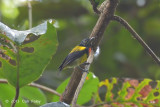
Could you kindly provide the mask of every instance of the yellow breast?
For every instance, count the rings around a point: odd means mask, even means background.
[[[87,57],[88,57],[86,53],[80,58],[79,62],[80,61],[79,63],[82,64],[87,61]]]

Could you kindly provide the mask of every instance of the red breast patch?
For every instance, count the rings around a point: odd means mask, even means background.
[[[89,48],[89,55],[91,52],[91,48]]]

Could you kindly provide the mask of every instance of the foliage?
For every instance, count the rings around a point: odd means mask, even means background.
[[[91,80],[87,80],[88,77],[93,76],[93,75],[91,72],[86,79],[86,82],[83,87],[82,86],[82,90],[79,95],[77,104],[82,105],[83,105],[90,101],[93,105],[98,105],[118,107],[159,107],[160,105],[160,100],[159,102],[160,96],[160,89],[159,91],[160,85],[160,81],[154,81],[150,79],[137,80],[137,79],[118,78],[114,78],[108,79],[105,80],[100,82],[96,80],[96,81]],[[62,93],[67,85],[69,81],[69,78],[68,78],[57,88],[57,92],[58,92]],[[54,95],[53,101],[59,101],[59,97],[55,96]],[[92,92],[92,87],[94,90],[95,86],[99,85],[98,91],[97,88],[93,91]],[[95,84],[91,84],[91,81],[94,83]],[[85,84],[87,83],[88,81],[88,84]]]
[[[27,104],[31,103],[29,104],[41,105],[46,103],[46,99],[44,94],[37,88],[32,87],[28,86],[25,86],[21,88],[20,95],[16,105],[16,107],[28,107]],[[15,91],[14,87],[10,86],[12,85],[4,84],[0,84],[0,100],[3,106],[4,107],[10,107],[11,104],[15,95]]]
[[[118,106],[125,107],[136,107],[134,106],[143,107],[156,107],[160,106],[160,100],[159,102],[160,97],[159,92],[160,94],[160,89],[159,91],[160,85],[160,81],[154,81],[150,79],[139,80],[133,79],[125,79],[114,78],[110,79],[107,79],[99,83],[99,91],[97,97],[97,101],[98,103],[102,102],[106,102],[107,103],[106,105]]]
[[[16,47],[14,48],[10,47],[2,44],[0,47],[1,47],[1,53],[2,57],[0,57],[0,62],[1,64],[0,71],[4,78],[6,78],[9,82],[11,84],[16,87],[17,79],[17,72],[19,72],[19,86],[21,87],[37,79],[42,73],[45,67],[51,59],[52,55],[55,53],[57,44],[56,37],[56,33],[55,29],[53,25],[49,23],[46,24],[48,25],[43,25],[44,31],[42,32],[46,32],[46,33],[40,36],[37,40],[33,42],[33,40],[27,41],[23,41],[25,42],[20,44],[16,43],[20,39],[12,39],[11,36],[9,36],[11,39],[16,41],[15,43],[12,41],[10,41],[8,40],[8,43],[16,44],[12,47]],[[26,33],[22,31],[20,35],[16,37],[20,38],[24,36],[26,37],[28,35],[24,35],[28,33]],[[13,37],[17,34],[18,35],[19,33],[15,32],[17,33],[11,33]],[[9,31],[8,29],[8,32],[5,32],[3,33],[7,35]],[[37,27],[38,30],[37,31],[42,30]],[[37,29],[32,28],[35,32],[36,30]],[[44,28],[47,26],[47,30]],[[29,37],[31,38],[33,35]],[[7,39],[5,40],[6,42],[7,40]]]
[[[55,53],[58,42],[57,41],[56,30],[53,24],[46,21],[38,26],[34,28],[30,29],[26,31],[18,31],[11,29],[5,25],[1,23],[0,24],[0,29],[1,33],[0,38],[1,43],[0,46],[0,74],[1,78],[3,78],[7,79],[9,83],[15,87],[22,87],[19,100],[17,100],[21,102],[16,106],[28,106],[23,102],[24,98],[26,98],[33,103],[35,102],[33,101],[40,100],[39,105],[40,105],[46,102],[44,95],[41,94],[37,89],[29,87],[24,87],[22,86],[24,86],[39,78],[47,65],[51,59],[53,54]],[[15,90],[9,84],[8,86],[2,85],[3,88],[0,88],[2,93],[11,93],[8,91],[12,90],[12,94],[8,94],[8,96],[1,94],[0,95],[2,102],[3,105],[6,106],[10,105],[13,99],[13,96],[15,96]],[[9,101],[6,103],[4,102]]]

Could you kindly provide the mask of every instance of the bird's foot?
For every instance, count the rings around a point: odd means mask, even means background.
[[[84,72],[90,73],[88,71],[88,70],[85,69],[79,66],[78,65],[79,69],[80,69]]]
[[[82,66],[89,65],[91,63],[87,62],[85,62],[81,64]]]

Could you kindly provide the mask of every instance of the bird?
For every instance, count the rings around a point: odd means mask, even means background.
[[[94,39],[94,37],[91,38],[86,38],[81,41],[79,45],[75,46],[66,57],[61,64],[58,69],[59,69],[60,73],[64,68],[72,68],[76,66],[79,66],[79,68],[84,71],[85,71],[84,69],[80,67],[81,64],[86,64],[84,65],[90,64],[86,62],[88,57],[89,57],[90,52],[91,54],[92,47],[92,43]]]

